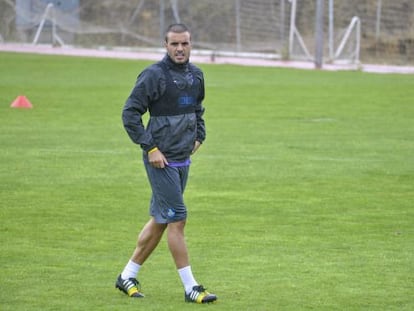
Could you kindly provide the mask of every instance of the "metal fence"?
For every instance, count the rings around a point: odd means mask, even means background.
[[[104,47],[123,46],[137,48],[161,48],[164,28],[172,22],[183,22],[189,25],[192,31],[195,48],[221,52],[248,53],[262,53],[276,58],[295,59],[308,59],[314,57],[315,47],[316,0],[119,0],[0,0],[0,42],[15,42],[75,45],[85,47]],[[358,48],[358,58],[363,62],[385,63],[402,65],[414,63],[414,0],[323,0],[324,4],[323,18],[324,58],[326,62],[335,61],[335,56],[341,47],[341,58],[353,60]]]

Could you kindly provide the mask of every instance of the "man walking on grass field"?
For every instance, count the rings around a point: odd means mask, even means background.
[[[139,234],[137,244],[132,256],[114,285],[129,296],[137,298],[144,297],[137,276],[141,267],[157,246],[166,230],[168,245],[184,287],[186,302],[207,303],[217,300],[216,295],[209,293],[195,279],[192,273],[184,234],[187,212],[183,199],[183,193],[186,186],[190,164],[190,156],[196,152],[205,138],[205,126],[203,118],[204,78],[201,70],[189,62],[191,47],[191,36],[188,28],[183,24],[173,24],[166,30],[165,39],[166,55],[161,61],[148,67],[140,74],[132,91],[124,106],[122,116],[124,127],[133,142],[140,145],[143,151],[143,160],[152,191],[150,206],[150,219]],[[150,120],[145,128],[141,116],[149,110]]]

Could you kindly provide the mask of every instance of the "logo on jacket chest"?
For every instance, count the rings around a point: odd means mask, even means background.
[[[195,98],[193,96],[183,95],[178,98],[178,105],[181,107],[189,107],[187,106],[195,105]]]

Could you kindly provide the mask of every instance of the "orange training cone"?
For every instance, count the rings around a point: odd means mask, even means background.
[[[12,102],[11,107],[14,108],[31,108],[33,107],[29,100],[28,100],[26,96],[20,95]]]

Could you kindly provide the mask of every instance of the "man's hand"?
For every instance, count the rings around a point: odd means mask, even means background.
[[[148,158],[150,165],[154,167],[155,168],[164,168],[167,164],[168,166],[168,161],[160,150],[156,149],[157,150],[153,150],[148,153]]]
[[[195,141],[195,144],[191,154],[194,154],[198,149],[201,145],[202,144],[198,141]]]

